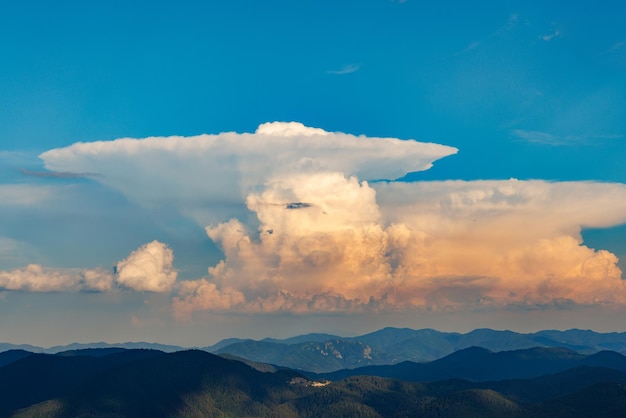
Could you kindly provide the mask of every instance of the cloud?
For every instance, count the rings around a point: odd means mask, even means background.
[[[25,242],[8,237],[0,236],[0,264],[6,268],[9,266],[21,266],[29,263],[30,257],[36,256],[38,252],[33,246]]]
[[[172,265],[174,257],[171,249],[164,244],[157,241],[153,241],[146,244],[134,251],[125,259],[119,262],[116,267],[116,282],[123,287],[137,291],[154,292],[169,292],[177,279],[177,272],[173,269]]]
[[[446,311],[506,307],[533,307],[560,304],[626,304],[626,292],[615,254],[586,246],[580,234],[584,227],[608,227],[626,223],[626,185],[612,183],[523,181],[512,180],[423,182],[371,181],[398,178],[411,171],[427,170],[435,160],[457,152],[453,147],[389,138],[373,138],[326,131],[296,123],[263,123],[254,134],[228,133],[190,137],[127,139],[76,144],[41,154],[48,170],[103,173],[95,180],[121,192],[143,206],[166,205],[194,218],[223,252],[223,260],[208,268],[206,277],[178,282],[172,266],[173,253],[163,244],[155,242],[143,246],[117,265],[114,286],[140,291],[171,292],[173,312],[180,319],[189,318],[197,311],[238,312],[367,312],[406,310]],[[554,138],[537,132],[517,131],[521,138],[549,141]]]
[[[513,131],[513,134],[518,137],[527,141],[532,142],[551,145],[562,145],[568,143],[564,139],[549,133],[538,131],[534,131],[524,130],[518,129]]]
[[[112,273],[103,269],[59,269],[45,268],[37,264],[31,264],[24,268],[7,271],[0,271],[0,290],[32,292],[47,292],[88,291],[100,292],[111,290],[113,279]]]
[[[115,272],[101,268],[88,269],[66,268],[47,268],[37,264],[31,264],[24,268],[7,271],[0,271],[0,291],[45,292],[104,292],[119,288],[141,292],[169,292],[176,281],[177,273],[172,267],[173,253],[166,245],[157,241],[152,241],[139,248],[117,264]]]
[[[255,133],[226,133],[188,137],[153,137],[142,139],[125,138],[116,140],[74,144],[68,147],[50,150],[40,155],[47,169],[59,172],[101,173],[94,180],[121,192],[129,199],[147,207],[165,206],[178,208],[182,213],[195,219],[201,226],[222,221],[233,215],[244,216],[246,209],[243,203],[247,195],[263,185],[268,178],[288,176],[292,173],[331,171],[354,175],[363,180],[400,178],[409,172],[427,170],[434,161],[457,152],[455,148],[437,144],[390,138],[371,138],[307,127],[299,123],[274,122],[260,125]]]
[[[475,41],[474,41],[469,44],[463,49],[462,53],[466,53],[474,50],[481,46],[481,42]]]
[[[548,145],[553,145],[557,146],[562,145],[580,144],[595,139],[618,139],[623,138],[623,135],[609,135],[605,134],[585,135],[580,135],[572,136],[574,135],[561,136],[539,131],[523,130],[519,129],[513,131],[513,135],[526,141]]]
[[[360,65],[356,64],[350,64],[342,67],[341,69],[337,70],[330,70],[326,72],[330,74],[341,75],[353,73],[359,70],[360,69]]]
[[[513,13],[509,15],[509,16],[506,23],[495,32],[495,35],[499,35],[498,36],[511,31],[515,29],[518,25],[520,20],[520,16],[515,13]]]
[[[560,32],[557,30],[555,30],[550,33],[541,36],[541,38],[542,40],[547,42],[557,37],[560,37]]]
[[[0,206],[30,206],[39,204],[54,197],[56,189],[48,186],[41,186],[18,184],[2,184],[0,187]]]
[[[595,250],[584,245],[580,233],[582,227],[604,227],[626,222],[626,185],[617,184],[583,183],[551,183],[540,181],[502,181],[387,183],[368,184],[338,173],[320,173],[315,176],[299,176],[269,181],[264,191],[247,196],[247,207],[257,215],[260,224],[258,237],[236,218],[207,229],[207,234],[224,249],[225,259],[210,269],[208,279],[187,282],[172,306],[177,316],[184,318],[199,310],[257,312],[345,312],[408,309],[442,310],[510,306],[538,306],[563,301],[585,304],[606,303],[626,303],[626,291],[615,255],[605,250]],[[290,211],[280,203],[293,200],[312,202],[305,210]]]

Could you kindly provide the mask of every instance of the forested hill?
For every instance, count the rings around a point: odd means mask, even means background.
[[[41,354],[20,355],[0,368],[0,416],[5,417],[220,417],[224,416],[275,417],[333,417],[337,416],[392,417],[408,416],[445,417],[549,417],[626,416],[626,372],[593,365],[581,365],[563,372],[533,378],[478,382],[463,380],[446,380],[427,383],[367,376],[354,376],[335,382],[328,382],[304,376],[293,370],[277,369],[273,372],[261,372],[243,363],[196,350],[167,353],[154,350],[78,350],[55,355]]]

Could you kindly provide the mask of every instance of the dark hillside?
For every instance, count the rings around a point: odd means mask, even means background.
[[[4,416],[13,410],[46,400],[61,396],[78,387],[87,379],[95,374],[116,366],[134,361],[139,358],[160,356],[165,353],[153,350],[126,350],[126,351],[101,357],[85,356],[61,356],[46,354],[33,354],[0,368],[0,416]]]
[[[333,380],[339,380],[350,376],[365,375],[393,378],[408,381],[435,381],[449,379],[464,379],[474,381],[486,381],[531,378],[551,374],[586,365],[626,370],[626,357],[618,353],[603,352],[587,356],[564,348],[534,348],[522,350],[494,352],[478,347],[473,347],[461,350],[442,358],[428,363],[403,362],[394,365],[382,366],[370,366],[353,369],[346,369],[330,373],[317,374],[309,373],[311,377]]]
[[[15,350],[11,350],[0,353],[0,368],[21,359],[29,356],[34,353],[23,350],[17,349]]]

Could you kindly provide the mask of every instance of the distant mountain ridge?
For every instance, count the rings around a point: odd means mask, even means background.
[[[431,329],[414,330],[407,328],[395,328],[389,327],[374,332],[355,337],[342,337],[332,336],[327,340],[323,340],[324,334],[308,334],[315,336],[314,340],[305,341],[307,336],[292,337],[288,339],[242,340],[231,340],[229,345],[220,343],[203,349],[218,354],[227,354],[247,359],[251,361],[269,363],[284,367],[321,373],[366,366],[395,364],[405,361],[422,362],[435,360],[469,347],[481,347],[494,352],[541,347],[567,348],[582,354],[590,354],[605,350],[620,352],[626,352],[626,333],[599,333],[592,331],[575,329],[564,331],[549,330],[525,334],[508,331],[499,331],[488,329],[478,329],[464,334],[451,332],[442,332]]]
[[[25,344],[20,344],[0,343],[0,353],[12,350],[24,350],[33,353],[37,353],[54,354],[66,351],[89,349],[116,348],[133,349],[148,349],[157,350],[165,352],[173,352],[190,349],[187,347],[146,342],[132,342],[116,343],[94,342],[92,343],[73,343],[66,345],[58,345],[47,348]]]
[[[588,330],[571,329],[566,331],[546,330],[528,334],[487,329],[477,329],[467,333],[443,332],[432,329],[416,329],[387,327],[361,336],[348,337],[319,333],[305,334],[283,339],[267,338],[260,340],[230,338],[200,349],[215,354],[228,355],[258,363],[267,363],[277,366],[319,373],[324,373],[373,365],[385,365],[396,364],[404,361],[419,362],[432,361],[469,347],[481,347],[494,352],[541,347],[556,347],[567,348],[582,354],[590,354],[605,350],[626,353],[626,333],[600,333]],[[44,348],[27,345],[0,343],[0,352],[21,349],[32,352],[51,353],[91,348],[153,349],[165,352],[173,352],[190,349],[186,347],[145,342],[107,343],[101,342],[84,344],[80,343]]]
[[[494,352],[478,347],[469,347],[455,352],[440,359],[425,363],[418,363],[407,361],[392,365],[377,365],[351,369],[345,369],[329,373],[316,374],[304,372],[308,377],[335,381],[354,376],[373,376],[391,378],[407,381],[431,382],[452,379],[462,379],[476,382],[497,381],[512,379],[526,379],[563,372],[567,370],[582,367],[598,367],[626,372],[626,356],[612,351],[604,351],[587,355],[578,353],[566,348],[540,347],[518,350]]]

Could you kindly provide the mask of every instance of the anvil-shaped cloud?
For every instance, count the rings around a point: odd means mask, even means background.
[[[457,152],[454,148],[408,140],[359,137],[341,133],[332,133],[294,123],[262,124],[254,134],[230,133],[192,137],[128,139],[77,144],[41,154],[47,168],[55,171],[100,173],[95,179],[145,206],[169,204],[199,222],[224,252],[224,260],[208,269],[208,277],[174,283],[169,276],[155,282],[177,289],[173,301],[174,314],[184,319],[196,311],[301,312],[418,309],[440,310],[552,304],[565,301],[583,304],[626,304],[626,292],[615,254],[585,246],[580,235],[582,227],[606,227],[626,223],[626,184],[502,180],[429,182],[367,182],[374,180],[399,178],[408,172],[428,169],[435,160]]]
[[[75,144],[65,148],[50,150],[40,155],[49,170],[70,173],[90,172],[99,174],[94,179],[125,194],[129,199],[146,206],[174,205],[202,225],[221,221],[232,214],[233,208],[242,205],[247,195],[263,186],[268,179],[285,177],[294,173],[341,172],[366,180],[399,178],[408,172],[427,170],[434,161],[457,152],[455,148],[437,144],[387,138],[371,138],[340,133],[333,133],[291,122],[287,123],[268,123],[260,125],[255,133],[238,134],[233,132],[189,137],[153,137],[142,139],[123,138],[115,140]]]

